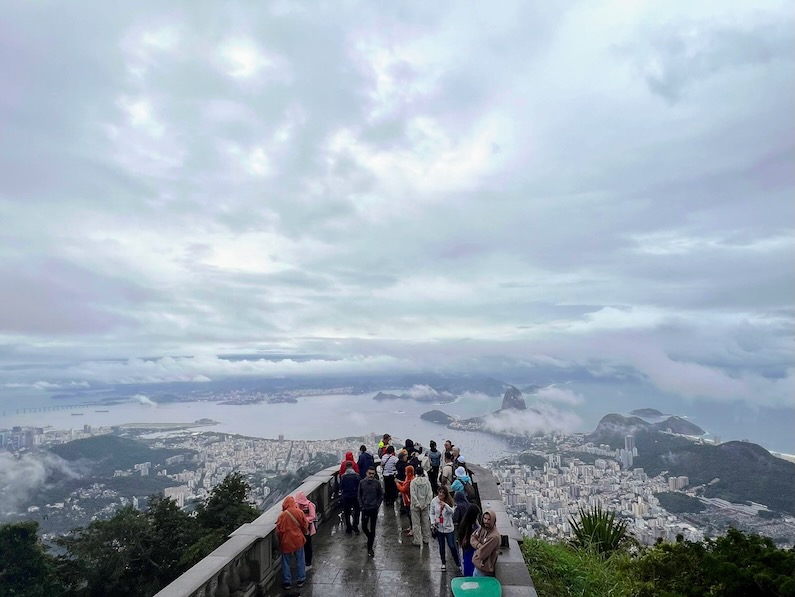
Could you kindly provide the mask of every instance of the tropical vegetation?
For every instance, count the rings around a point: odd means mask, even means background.
[[[213,489],[207,501],[199,506],[194,517],[180,509],[174,501],[157,495],[151,496],[146,511],[140,511],[130,506],[120,509],[110,519],[93,521],[87,527],[75,529],[66,536],[56,540],[57,556],[50,553],[37,536],[38,526],[35,521],[0,525],[0,594],[16,597],[49,597],[53,596],[84,597],[116,596],[141,597],[154,594],[224,542],[233,530],[257,517],[260,512],[246,499],[251,487],[239,473],[232,473]]]
[[[795,548],[780,549],[768,538],[731,529],[724,536],[699,542],[686,541],[679,535],[675,543],[662,543],[643,548],[625,537],[620,541],[615,538],[626,534],[620,522],[612,520],[601,511],[581,511],[574,541],[550,543],[539,539],[525,539],[522,551],[539,595],[546,597],[594,596],[637,597],[698,597],[710,595],[727,597],[757,595],[773,597],[795,597]],[[613,530],[605,528],[612,523]]]

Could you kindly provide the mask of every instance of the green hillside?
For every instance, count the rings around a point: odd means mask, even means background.
[[[112,474],[114,470],[120,469],[124,470],[142,462],[150,462],[154,465],[163,463],[166,458],[181,454],[186,454],[186,451],[161,448],[154,449],[139,441],[113,435],[102,435],[73,441],[54,446],[49,450],[68,461],[89,461],[94,474],[99,475]]]
[[[739,503],[750,501],[761,503],[776,511],[795,514],[795,464],[775,457],[759,445],[747,442],[727,442],[719,445],[697,444],[687,439],[662,432],[638,418],[611,414],[602,419],[594,432],[586,436],[587,440],[597,444],[607,444],[614,448],[624,447],[624,437],[628,434],[634,435],[638,454],[634,461],[634,466],[642,468],[652,477],[666,470],[668,474],[688,476],[691,486],[709,484],[704,489],[705,497],[716,497]]]

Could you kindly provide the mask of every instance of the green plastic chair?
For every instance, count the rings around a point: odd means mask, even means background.
[[[501,597],[502,594],[501,585],[497,579],[493,577],[457,577],[451,580],[451,589],[454,597]]]

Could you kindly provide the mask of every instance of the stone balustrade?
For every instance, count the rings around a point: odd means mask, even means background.
[[[280,554],[274,526],[282,510],[278,503],[252,522],[243,525],[232,533],[226,542],[161,591],[154,597],[249,597],[276,594],[280,577]],[[537,597],[533,584],[520,550],[521,536],[513,526],[500,495],[497,480],[489,470],[470,463],[482,508],[495,511],[503,542],[497,563],[496,574],[506,597]],[[433,557],[412,547],[405,551],[392,551],[401,546],[388,544],[379,561],[379,569],[394,564],[395,570],[382,570],[383,582],[394,583],[398,579],[419,584],[403,594],[429,594],[429,587],[419,582],[428,575]],[[368,583],[381,577],[368,578],[350,550],[363,557],[362,542],[330,541],[336,531],[332,526],[316,535],[315,553],[341,551],[334,563],[341,565],[353,563],[355,571],[339,570],[347,588],[358,594],[373,594]],[[308,478],[296,491],[303,491],[317,506],[319,526],[330,520],[339,506],[338,487],[339,466],[334,465]],[[419,574],[407,576],[401,572],[406,564],[400,558],[412,558]],[[400,537],[399,528],[392,529],[401,517],[384,515],[382,522]],[[449,581],[444,577],[441,584],[435,583],[439,595],[449,595]],[[313,582],[321,583],[330,581],[314,578]]]
[[[267,593],[270,587],[279,581],[280,557],[275,529],[275,523],[282,510],[279,502],[252,522],[243,525],[233,532],[227,541],[158,593],[154,597],[248,597]],[[318,525],[322,524],[338,505],[338,479],[339,467],[335,465],[307,478],[295,492],[303,491],[311,502],[316,504],[318,515]]]

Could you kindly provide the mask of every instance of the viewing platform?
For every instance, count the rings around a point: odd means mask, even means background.
[[[158,593],[156,597],[273,597],[296,594],[306,597],[366,597],[410,595],[418,597],[445,597],[453,595],[450,585],[453,578],[459,575],[448,552],[447,558],[448,570],[442,571],[437,541],[418,547],[400,529],[409,524],[406,516],[400,516],[397,509],[381,507],[376,525],[375,558],[367,557],[365,533],[347,535],[339,516],[341,512],[337,489],[338,465],[307,478],[296,491],[303,491],[317,506],[319,522],[314,540],[313,568],[307,572],[306,584],[300,589],[285,590],[281,588],[280,559],[274,525],[281,511],[281,504],[274,506],[254,521],[237,529],[223,545]],[[494,510],[503,540],[496,571],[504,597],[537,597],[519,547],[520,536],[511,525],[494,476],[486,469],[470,464],[483,508]]]

